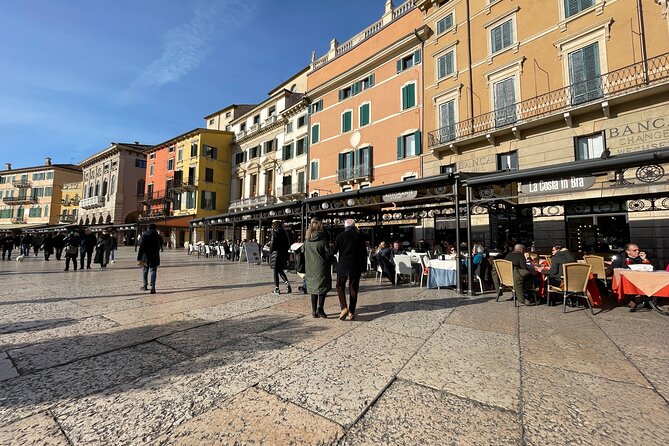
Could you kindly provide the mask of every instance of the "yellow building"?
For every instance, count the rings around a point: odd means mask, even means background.
[[[66,183],[62,185],[61,211],[59,215],[59,224],[76,224],[78,220],[79,203],[83,194],[83,182],[73,182],[71,183]]]
[[[8,162],[4,171],[0,171],[0,230],[23,230],[50,225],[58,225],[62,211],[63,187],[66,183],[80,182],[82,178],[81,170],[78,166],[67,164],[52,164],[50,158],[46,158],[44,165],[18,169],[14,169]]]
[[[472,199],[479,208],[472,219],[474,236],[495,247],[514,240],[534,243],[537,250],[544,250],[554,243],[563,243],[575,251],[615,250],[629,240],[652,249],[655,259],[669,259],[669,205],[664,147],[669,147],[669,33],[666,2],[647,0],[496,0],[417,0],[417,5],[423,10],[425,23],[433,30],[425,45],[424,70],[425,86],[424,145],[429,149],[423,158],[424,176],[457,171],[471,187]],[[571,177],[571,165],[587,170],[586,187],[545,190],[538,195],[533,189],[541,169],[562,165]],[[453,221],[435,219],[435,238],[452,238]],[[488,174],[507,171],[513,172],[484,180],[466,180],[467,173]],[[589,166],[608,158],[614,168],[592,172]],[[545,179],[566,180],[544,170]]]
[[[147,153],[146,189],[144,195],[138,198],[145,208],[139,220],[144,224],[150,222],[156,223],[169,245],[175,247],[183,246],[188,239],[189,220],[196,219],[222,213],[228,209],[230,197],[231,167],[231,146],[234,134],[230,132],[198,128],[152,147]],[[193,233],[196,241],[204,238],[204,229],[197,228]]]

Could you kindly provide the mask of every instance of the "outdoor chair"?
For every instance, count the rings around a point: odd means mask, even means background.
[[[480,289],[480,293],[483,294],[484,290],[483,289],[483,284],[482,279],[479,275],[474,272],[472,272],[472,277],[474,282],[478,281]]]
[[[503,288],[507,288],[511,290],[514,304],[514,307],[517,306],[517,298],[514,287],[513,276],[513,265],[511,261],[500,259],[495,259],[494,261],[495,269],[498,275],[500,284],[500,289],[497,294],[497,298],[496,300],[498,303]]]
[[[420,257],[421,265],[421,275],[419,284],[419,288],[423,286],[423,279],[428,277],[428,266],[429,256],[422,256]],[[426,287],[427,285],[427,278],[426,280]]]
[[[380,283],[381,283],[383,275],[383,271],[381,267],[381,265],[377,265],[376,271],[376,275],[375,279]]]
[[[410,285],[414,271],[411,264],[411,260],[409,255],[394,255],[395,269],[395,285],[399,284],[398,279],[404,275],[409,275]]]
[[[548,286],[548,295],[552,292],[563,293],[563,313],[566,313],[566,305],[568,296],[584,297],[593,316],[595,314],[586,291],[586,289],[592,268],[589,264],[575,262],[571,263],[563,264],[563,282],[562,287]]]
[[[599,256],[591,255],[584,255],[583,258],[586,263],[592,267],[592,274],[596,274],[597,278],[603,281],[605,286],[607,285],[606,269],[603,257]]]

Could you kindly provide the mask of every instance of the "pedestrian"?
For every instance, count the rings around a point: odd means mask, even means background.
[[[143,268],[142,276],[143,284],[141,290],[146,291],[150,284],[150,294],[156,294],[155,288],[157,269],[160,264],[160,250],[163,242],[161,236],[157,232],[155,223],[150,223],[147,231],[143,233],[139,247],[137,259],[141,264]]]
[[[337,280],[336,285],[341,311],[339,317],[340,320],[354,320],[355,316],[360,279],[362,272],[366,270],[366,264],[367,254],[365,241],[363,235],[356,229],[354,219],[346,219],[344,225],[344,231],[336,236],[332,256],[339,254],[337,265]],[[347,304],[345,289],[348,280],[349,303]]]
[[[33,236],[30,234],[25,233],[21,239],[21,254],[25,257],[29,257],[30,251],[33,241]]]
[[[115,263],[115,252],[118,248],[118,239],[116,234],[113,230],[110,234],[111,238],[110,262],[111,263]]]
[[[50,260],[50,256],[53,254],[54,250],[54,241],[53,237],[51,233],[48,233],[46,237],[43,241],[41,247],[43,251],[45,261],[49,261]]]
[[[37,235],[33,237],[33,251],[35,256],[37,257],[41,246],[43,241],[42,237],[41,237]]]
[[[84,269],[84,260],[86,257],[86,269],[91,269],[91,265],[92,255],[94,250],[97,243],[97,237],[92,232],[90,228],[86,228],[83,235],[81,236],[80,249],[80,269]]]
[[[328,242],[324,234],[322,222],[314,217],[311,221],[306,233],[305,241],[303,246],[305,259],[305,269],[307,288],[311,296],[312,314],[313,318],[327,318],[324,308],[324,304],[326,295],[332,288],[332,282],[330,262],[331,257],[328,251]]]
[[[57,260],[61,260],[63,250],[65,245],[64,240],[66,235],[63,231],[59,231],[53,238],[53,246],[55,250],[56,261]]]
[[[513,264],[513,283],[517,301],[519,305],[526,305],[531,306],[536,305],[535,299],[529,294],[534,291],[533,276],[537,274],[533,265],[528,266],[524,253],[525,251],[525,246],[521,244],[515,244],[513,250],[504,258]],[[497,290],[498,295],[502,295],[499,287]]]
[[[112,245],[112,239],[107,229],[104,229],[96,245],[95,250],[95,254],[94,263],[100,264],[100,269],[104,269],[109,262],[109,258]]]
[[[75,272],[77,269],[77,259],[81,242],[79,234],[75,231],[71,231],[69,235],[64,239],[65,249],[65,266],[64,271],[69,271],[70,263],[71,261]]]
[[[2,260],[11,260],[11,256],[14,246],[15,240],[12,234],[6,234],[2,239]]]
[[[281,220],[274,220],[272,224],[272,240],[270,248],[270,266],[272,267],[275,286],[273,293],[276,294],[280,294],[279,281],[279,276],[283,280],[287,287],[287,293],[292,293],[292,289],[285,272],[288,259],[288,253],[290,245],[288,237]]]

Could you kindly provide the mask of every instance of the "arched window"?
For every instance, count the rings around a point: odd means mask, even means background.
[[[110,190],[110,194],[112,194],[112,196],[115,192],[115,183],[116,179],[114,174],[111,179]]]
[[[100,189],[100,185],[99,180],[97,180],[95,185],[94,196],[99,196]]]
[[[102,184],[102,196],[106,196],[108,191],[108,183],[106,179],[105,179]]]

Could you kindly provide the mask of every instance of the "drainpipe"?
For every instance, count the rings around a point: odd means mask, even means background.
[[[467,39],[468,59],[469,81],[469,108],[471,131],[470,129],[472,135],[474,132],[474,120],[473,101],[474,97],[473,86],[472,60],[471,37],[471,24],[470,5],[470,1],[466,0],[466,9],[467,31]]]
[[[641,51],[643,66],[644,83],[649,84],[648,60],[647,55],[646,41],[644,19],[643,17],[642,0],[637,0],[637,9],[639,25],[640,39],[641,47]]]
[[[467,238],[467,268],[468,292],[466,293],[470,296],[474,296],[473,289],[473,269],[472,242],[471,219],[471,188],[467,187],[466,190],[466,206]]]

